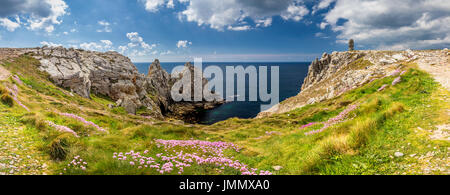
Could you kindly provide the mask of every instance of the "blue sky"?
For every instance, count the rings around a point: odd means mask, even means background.
[[[0,4],[0,47],[35,47],[45,45],[71,47],[102,51],[114,50],[126,55],[136,62],[149,62],[156,58],[168,62],[192,61],[192,57],[201,57],[206,61],[220,62],[225,61],[266,61],[310,61],[325,52],[346,50],[349,37],[355,39],[358,49],[426,49],[448,47],[450,40],[450,2],[442,0],[402,0],[394,2],[385,0],[245,0],[92,0],[88,1],[70,0],[3,0]]]

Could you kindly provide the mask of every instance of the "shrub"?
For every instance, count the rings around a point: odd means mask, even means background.
[[[14,105],[14,99],[8,94],[5,93],[1,95],[1,99],[2,103],[3,103],[11,107]]]
[[[55,160],[60,161],[65,160],[69,152],[70,143],[71,135],[67,133],[66,133],[57,137],[51,141],[48,148],[49,148],[49,153],[52,160]]]
[[[367,142],[373,130],[377,128],[379,124],[377,119],[379,118],[377,116],[373,116],[368,118],[356,121],[356,123],[352,128],[350,134],[350,145],[354,148],[356,149],[361,147],[365,145]]]

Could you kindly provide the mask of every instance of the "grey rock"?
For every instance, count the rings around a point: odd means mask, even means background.
[[[124,107],[126,111],[132,114],[136,113],[137,109],[144,107],[151,109],[157,117],[162,117],[164,114],[171,113],[178,116],[177,112],[182,111],[185,113],[201,108],[210,109],[222,103],[220,102],[183,102],[181,103],[172,101],[170,90],[177,79],[173,79],[161,66],[159,60],[155,60],[150,66],[148,75],[140,74],[135,66],[130,59],[116,52],[103,52],[86,51],[72,48],[68,49],[61,47],[44,47],[40,48],[22,49],[22,53],[31,53],[33,57],[41,62],[39,69],[48,73],[51,80],[57,85],[67,89],[85,98],[90,98],[90,93],[106,96],[116,102],[116,105]],[[187,62],[185,71],[193,71],[194,67]],[[203,86],[207,84],[207,80],[202,77]]]
[[[403,153],[399,152],[395,152],[394,156],[397,157],[402,157],[405,155]]]
[[[279,171],[284,168],[281,166],[273,166],[272,168],[276,171]]]

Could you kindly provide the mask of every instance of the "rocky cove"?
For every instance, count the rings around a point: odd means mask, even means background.
[[[211,109],[225,103],[220,101],[180,102],[174,102],[171,97],[170,91],[173,84],[183,77],[175,79],[161,67],[159,60],[155,60],[148,68],[148,74],[146,75],[139,73],[136,67],[129,58],[122,55],[116,52],[108,52],[104,53],[77,49],[68,49],[61,47],[43,47],[41,48],[13,49],[2,49],[3,56],[12,56],[28,55],[40,61],[39,70],[47,73],[50,80],[58,86],[68,90],[73,94],[77,94],[85,98],[90,98],[91,93],[108,98],[114,101],[115,105],[109,105],[110,108],[117,107],[123,107],[125,111],[131,114],[136,114],[138,110],[145,109],[144,113],[150,117],[161,119],[165,117],[174,117],[189,122],[196,122],[196,113],[204,110]],[[194,66],[187,62],[184,70],[179,73],[183,75],[184,71],[190,71],[192,76],[192,83],[195,77],[194,70]],[[203,85],[208,84],[204,78]]]

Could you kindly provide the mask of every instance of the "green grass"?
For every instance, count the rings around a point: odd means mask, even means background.
[[[449,105],[438,99],[440,92],[448,95],[448,91],[443,92],[438,84],[427,74],[415,69],[410,69],[402,78],[402,82],[394,86],[390,86],[381,92],[376,91],[384,84],[391,84],[395,77],[380,79],[330,100],[262,119],[230,119],[210,126],[198,125],[179,125],[166,121],[149,121],[141,117],[127,114],[123,108],[108,109],[108,104],[115,104],[112,100],[102,96],[91,95],[91,99],[85,99],[53,85],[46,75],[37,70],[38,62],[29,57],[25,56],[4,66],[14,74],[18,74],[26,85],[19,87],[21,100],[31,108],[31,113],[3,106],[2,110],[12,113],[18,118],[31,137],[39,138],[38,144],[41,151],[52,159],[51,170],[56,174],[115,174],[124,175],[159,174],[148,170],[139,170],[112,158],[114,152],[142,151],[149,150],[149,155],[165,152],[154,143],[154,139],[177,140],[200,140],[233,142],[243,148],[241,152],[225,151],[226,156],[232,156],[251,167],[270,171],[277,174],[423,174],[422,169],[425,163],[420,159],[408,155],[415,154],[422,156],[431,151],[436,151],[435,158],[445,158],[448,142],[429,140],[426,132],[417,132],[417,127],[431,129],[436,125],[448,122],[448,117],[443,116],[440,110]],[[350,105],[360,103],[358,109],[350,113],[348,120],[333,126],[318,134],[307,136],[304,133],[321,128],[320,124],[301,130],[300,127],[311,122],[324,122],[336,116]],[[184,174],[237,174],[236,170],[226,169],[222,171],[213,166],[195,165],[186,170]],[[101,134],[73,119],[60,116],[59,112],[74,113],[108,130],[109,134]],[[48,126],[45,121],[51,121],[57,124],[66,126],[76,131],[80,138],[75,138],[69,134],[60,133]],[[76,156],[81,156],[88,164],[86,170],[68,169],[67,165]],[[363,68],[371,64],[362,60],[357,60],[352,66]],[[394,153],[400,151],[406,155],[401,158],[394,157]],[[282,166],[281,171],[274,171],[272,166]],[[146,108],[141,108],[138,113],[147,114]],[[278,132],[270,136],[265,132]],[[6,118],[1,114],[0,122]]]

